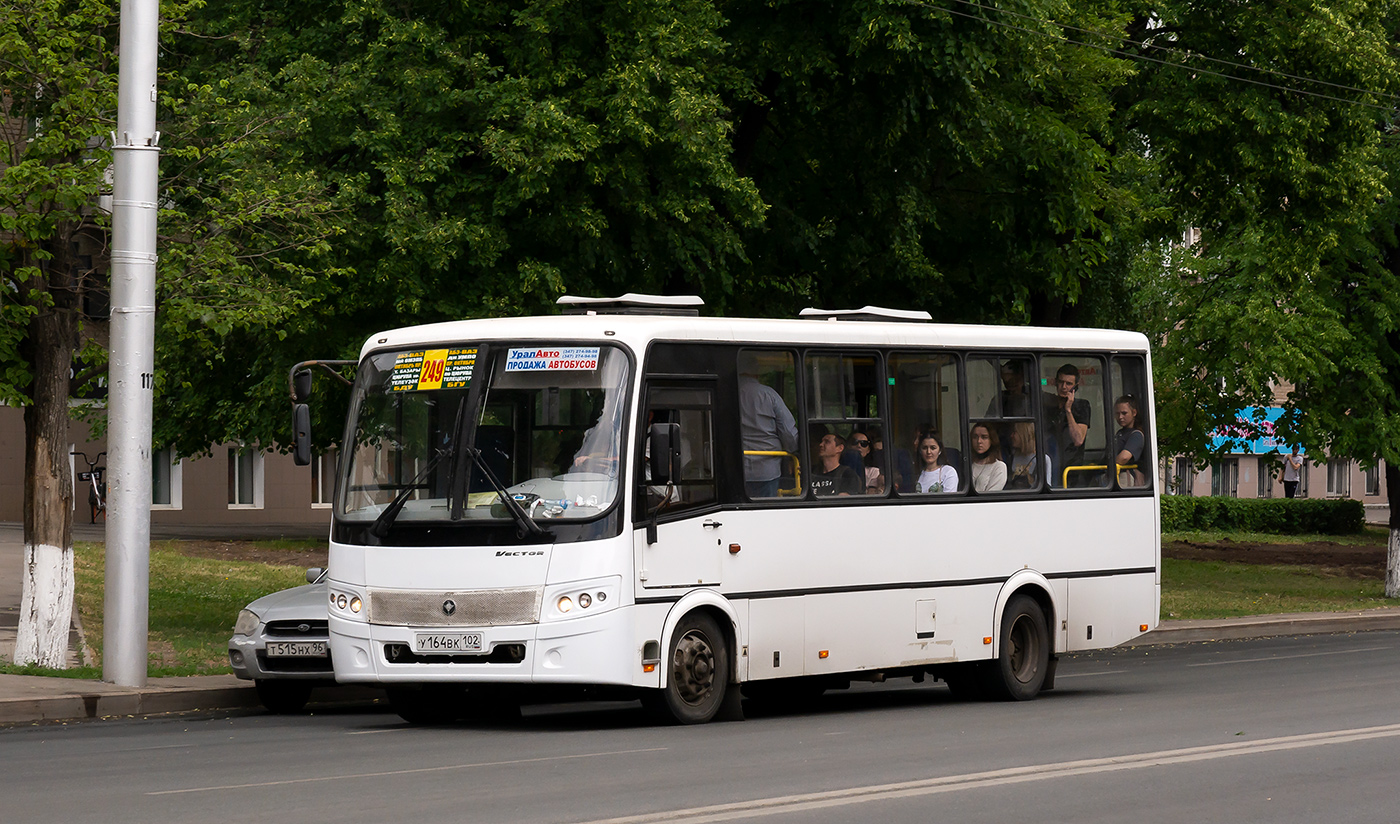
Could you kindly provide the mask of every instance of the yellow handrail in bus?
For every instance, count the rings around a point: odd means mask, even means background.
[[[1062,486],[1067,487],[1069,473],[1075,471],[1094,471],[1107,469],[1108,465],[1078,465],[1063,468]],[[1121,464],[1115,464],[1119,473],[1125,469],[1136,469],[1138,465],[1134,464],[1127,465]]]
[[[765,456],[788,457],[792,458],[794,465],[794,471],[795,487],[791,489],[779,489],[778,494],[782,496],[800,496],[802,488],[801,481],[800,460],[796,454],[782,451],[743,450],[743,456]]]

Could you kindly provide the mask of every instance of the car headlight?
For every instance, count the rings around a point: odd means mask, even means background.
[[[260,617],[255,613],[247,609],[242,609],[239,613],[233,629],[235,635],[252,635],[257,629],[261,622]]]

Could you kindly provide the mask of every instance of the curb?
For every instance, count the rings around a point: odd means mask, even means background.
[[[1150,646],[1207,641],[1232,640],[1285,636],[1400,629],[1400,608],[1379,608],[1375,609],[1335,613],[1296,613],[1211,620],[1171,620],[1161,622],[1156,629],[1129,642],[1125,646]]]
[[[261,706],[252,682],[240,681],[233,676],[204,676],[154,679],[145,687],[134,688],[87,680],[0,674],[0,725],[44,721],[76,720],[184,712],[196,710],[235,709]]]

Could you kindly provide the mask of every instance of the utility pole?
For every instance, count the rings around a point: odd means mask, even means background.
[[[144,686],[147,680],[152,420],[154,375],[154,333],[159,134],[155,130],[159,1],[155,0],[121,0],[117,131],[112,135],[114,174],[112,229],[108,460],[108,520],[106,528],[103,680],[125,686]]]

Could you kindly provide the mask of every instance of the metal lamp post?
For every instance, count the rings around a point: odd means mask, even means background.
[[[154,368],[155,281],[159,134],[155,129],[159,0],[122,0],[120,26],[117,131],[112,135],[114,171],[112,222],[108,459],[108,515],[106,543],[103,680],[126,686],[143,686],[147,679],[150,511],[152,497],[151,446]]]

